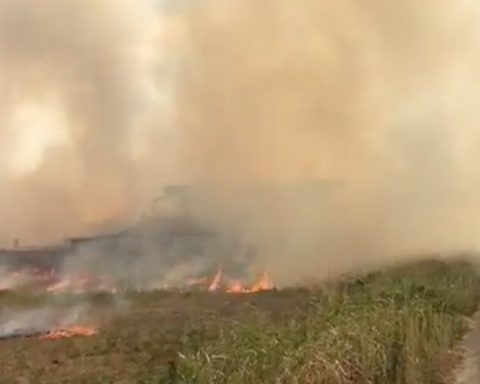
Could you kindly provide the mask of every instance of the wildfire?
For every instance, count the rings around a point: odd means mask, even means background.
[[[40,339],[50,340],[54,340],[64,338],[68,338],[76,336],[92,336],[97,334],[97,330],[91,327],[78,325],[73,326],[58,328],[50,331],[45,334],[40,336]]]
[[[94,292],[99,292],[116,294],[121,283],[117,281],[113,278],[105,275],[97,275],[87,272],[68,274],[63,274],[52,271],[30,270],[32,271],[23,270],[25,271],[13,271],[0,278],[0,291],[3,290],[22,288],[41,290],[51,294],[82,294]],[[249,284],[237,279],[230,279],[224,272],[222,268],[218,268],[215,274],[186,281],[183,286],[175,287],[181,290],[190,287],[197,287],[202,290],[209,292],[223,292],[235,294],[250,293],[273,290],[275,287],[272,280],[267,272],[263,272],[258,279]],[[171,290],[172,287],[165,285],[159,289]]]
[[[67,275],[47,287],[47,292],[54,293],[63,293],[67,292],[79,294],[91,291],[116,293],[117,290],[113,283],[106,276],[94,277],[89,274],[81,274],[83,275],[75,276]]]
[[[250,293],[273,290],[274,286],[273,282],[267,272],[263,272],[259,278],[252,285],[247,285],[238,280],[230,280],[224,277],[223,271],[220,267],[213,278],[202,278],[190,281],[187,285],[200,286],[206,287],[209,292],[223,291],[229,293],[235,294]]]
[[[239,281],[231,281],[228,287],[227,288],[227,292],[230,293],[246,293],[246,291],[244,285]]]
[[[270,290],[274,289],[274,285],[272,280],[268,274],[266,273],[268,272],[263,272],[259,280],[253,284],[250,288],[250,292],[256,292]]]

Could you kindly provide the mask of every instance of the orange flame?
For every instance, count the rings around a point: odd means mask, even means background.
[[[252,285],[249,290],[249,292],[255,293],[254,292],[266,291],[274,289],[274,285],[272,280],[270,277],[267,272],[263,272],[259,280]]]
[[[251,286],[247,286],[238,280],[229,280],[223,277],[223,271],[220,267],[213,278],[205,277],[188,281],[186,285],[193,286],[205,286],[209,292],[222,291],[235,294],[252,293],[263,291],[273,290],[274,286],[273,282],[267,272],[263,272],[257,281],[254,282]]]
[[[254,293],[264,291],[268,291],[274,289],[274,285],[272,280],[267,272],[263,272],[258,280],[249,287],[246,286],[241,282],[237,280],[233,280],[227,281],[226,286],[226,292],[229,293],[239,294],[244,293]],[[221,284],[222,274],[222,270],[219,270],[216,275],[212,283],[209,288],[209,291],[215,291],[219,289]]]
[[[40,339],[50,340],[54,340],[64,338],[68,338],[76,336],[92,336],[97,334],[97,330],[93,328],[86,326],[77,325],[73,326],[55,329],[48,332],[47,334],[40,336]]]
[[[244,286],[240,281],[231,281],[228,286],[227,291],[229,293],[243,293],[248,292]]]

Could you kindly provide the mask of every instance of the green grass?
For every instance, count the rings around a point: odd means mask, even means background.
[[[260,312],[240,321],[221,322],[212,328],[198,328],[186,333],[182,350],[177,361],[177,366],[163,382],[187,384],[219,383],[224,384],[295,383],[304,384],[323,383],[434,384],[444,382],[454,359],[449,353],[467,330],[465,317],[471,315],[477,308],[479,283],[473,267],[466,262],[458,261],[447,263],[434,260],[375,273],[340,284],[336,291],[327,295],[320,291],[311,293],[310,304],[307,309],[275,321]]]

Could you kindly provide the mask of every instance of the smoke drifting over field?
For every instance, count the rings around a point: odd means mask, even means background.
[[[2,142],[7,158],[2,163],[3,173],[10,171],[2,181],[2,217],[8,218],[2,227],[3,234],[25,238],[35,241],[50,240],[80,230],[85,223],[106,219],[112,216],[130,214],[135,196],[135,166],[133,162],[130,145],[144,102],[149,61],[146,44],[150,33],[142,24],[149,21],[148,8],[143,9],[133,1],[74,1],[46,0],[34,3],[27,1],[4,1],[0,6],[0,49],[3,59],[0,65],[0,78],[2,89]]]
[[[0,5],[0,74],[1,148],[0,235],[7,242],[15,236],[42,243],[83,231],[92,223],[112,219],[126,223],[138,217],[167,183],[202,184],[204,188],[192,213],[202,221],[220,227],[226,234],[239,233],[259,250],[250,267],[268,270],[279,284],[296,283],[350,267],[409,254],[477,248],[479,229],[479,138],[475,108],[480,89],[475,83],[480,39],[479,7],[474,1],[404,1],[398,3],[370,0],[359,3],[349,0],[292,2],[285,0],[200,1],[160,3],[128,0],[78,1],[44,0],[36,2],[5,0]],[[326,197],[309,188],[287,187],[307,180],[338,180],[339,186]],[[257,185],[288,185],[284,188],[263,188],[261,192],[238,186],[253,183]]]

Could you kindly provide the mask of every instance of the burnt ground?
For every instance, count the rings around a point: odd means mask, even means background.
[[[115,296],[69,297],[53,300],[49,297],[34,298],[15,294],[0,294],[0,308],[37,308],[47,304],[68,312],[69,305],[77,301],[89,302],[93,316],[100,325],[98,334],[90,337],[75,337],[56,340],[41,340],[37,338],[19,338],[0,341],[0,384],[14,383],[31,384],[54,383],[143,383],[144,378],[156,376],[163,377],[171,361],[175,361],[181,349],[184,335],[208,326],[209,323],[237,319],[259,313],[271,316],[273,321],[308,305],[309,294],[301,290],[278,292],[274,291],[243,295],[192,292],[188,293],[172,292],[141,293],[129,294],[120,298]]]

